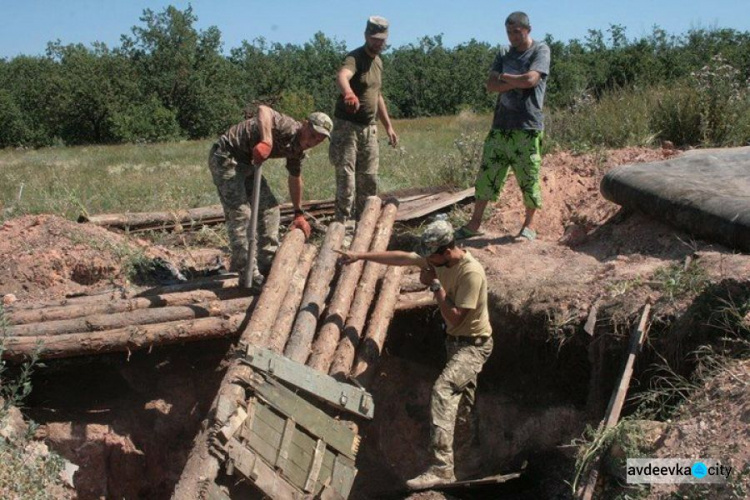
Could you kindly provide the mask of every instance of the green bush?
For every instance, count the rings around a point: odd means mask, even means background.
[[[311,113],[315,110],[315,102],[312,96],[308,93],[304,91],[294,90],[284,90],[281,94],[277,108],[278,111],[299,120],[305,119]]]
[[[651,112],[650,120],[652,128],[659,139],[671,141],[675,145],[680,147],[698,144],[701,142],[701,117],[698,103],[699,99],[698,93],[690,85],[683,84],[658,89],[654,107]]]
[[[177,122],[176,114],[162,105],[156,96],[152,96],[148,101],[142,104],[134,104],[123,110],[116,112],[112,118],[112,131],[117,141],[134,143],[143,142],[155,142],[175,140],[180,138],[180,128]]]

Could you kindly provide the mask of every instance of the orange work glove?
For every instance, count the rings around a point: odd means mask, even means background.
[[[302,230],[306,238],[309,238],[311,233],[311,227],[302,213],[297,213],[294,217],[289,229],[299,228],[298,229]]]
[[[269,142],[262,141],[257,144],[252,150],[252,160],[254,165],[259,166],[271,155],[272,146]]]
[[[348,113],[356,113],[360,107],[360,103],[358,98],[355,93],[350,91],[344,95],[344,104]]]

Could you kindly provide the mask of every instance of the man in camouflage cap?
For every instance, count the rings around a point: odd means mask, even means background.
[[[425,472],[406,483],[411,490],[425,489],[436,485],[455,481],[454,468],[453,445],[456,417],[461,403],[465,404],[465,409],[473,409],[478,375],[493,350],[492,331],[489,319],[486,276],[483,267],[468,251],[456,246],[453,229],[447,221],[435,221],[426,228],[421,238],[419,253],[395,251],[357,253],[353,252],[341,252],[343,262],[347,264],[361,260],[377,262],[385,265],[416,266],[421,267],[420,279],[433,292],[446,326],[447,364],[433,386],[430,405],[431,421],[431,437],[430,441],[431,465]],[[475,411],[472,412],[472,440],[478,439]]]
[[[334,115],[334,127],[329,148],[329,158],[336,171],[336,219],[350,227],[360,217],[366,198],[378,193],[379,152],[376,118],[380,120],[385,129],[390,145],[397,147],[398,137],[392,125],[381,91],[383,65],[379,54],[385,49],[389,26],[387,19],[373,15],[367,22],[365,32],[365,44],[347,54],[335,80],[340,93],[336,103]]]
[[[257,229],[259,250],[252,283],[244,283],[244,270],[248,263],[249,225],[252,213],[252,191],[255,168],[270,158],[285,158],[290,198],[294,209],[294,217],[291,227],[299,228],[309,237],[311,229],[301,208],[303,183],[301,173],[301,163],[306,156],[305,150],[312,148],[330,136],[333,126],[331,119],[324,113],[314,112],[301,122],[280,113],[266,106],[260,105],[256,115],[230,128],[212,147],[209,156],[209,167],[224,210],[231,252],[230,270],[240,273],[240,286],[258,288],[263,280],[263,275],[268,272],[279,243],[280,210],[279,202],[262,176],[258,207],[259,213]]]

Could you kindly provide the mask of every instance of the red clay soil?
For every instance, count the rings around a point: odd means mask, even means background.
[[[711,280],[750,275],[750,257],[708,242],[696,241],[671,227],[635,213],[626,213],[599,195],[599,182],[606,171],[616,165],[665,159],[679,153],[673,151],[631,148],[579,155],[563,152],[546,155],[543,167],[544,208],[538,215],[538,239],[533,242],[515,240],[524,212],[516,182],[511,178],[495,211],[485,225],[486,235],[462,243],[483,263],[487,271],[495,312],[510,311],[520,316],[537,313],[548,319],[548,328],[539,335],[554,334],[567,325],[581,325],[596,300],[632,320],[647,297],[655,303],[654,314],[673,314],[687,304],[665,298],[664,285],[653,278],[656,270],[690,257],[699,263]],[[198,403],[212,399],[208,388],[185,393],[179,382],[163,384],[142,393],[138,382],[130,383],[131,369],[120,368],[131,389],[126,400],[113,399],[100,408],[89,408],[86,423],[65,416],[67,412],[45,414],[43,405],[35,410],[37,420],[47,422],[52,447],[62,446],[63,454],[80,465],[91,467],[88,495],[117,493],[124,495],[147,492],[162,498],[180,472],[170,464],[169,447],[181,457],[188,452],[194,426],[206,412]],[[90,225],[82,225],[52,216],[25,216],[6,222],[0,229],[0,296],[13,293],[20,300],[57,298],[126,284],[125,270],[128,255],[142,251],[147,257],[161,257],[180,267],[189,257]],[[419,472],[421,449],[426,443],[426,428],[405,412],[424,413],[430,382],[437,375],[424,366],[394,367],[394,372],[413,375],[381,389],[385,391],[408,387],[415,406],[394,405],[404,394],[385,394],[382,401],[395,401],[384,413],[392,416],[374,428],[372,440],[383,450],[393,477],[402,480]],[[488,449],[509,452],[544,438],[543,426],[576,425],[577,414],[561,410],[553,414],[527,415],[530,427],[511,439],[498,432]],[[106,486],[107,477],[132,474],[140,478],[132,488],[121,482]],[[482,397],[478,403],[492,413],[503,406],[503,401]],[[715,408],[731,415],[746,407],[738,405],[731,408]],[[158,366],[149,384],[159,384]],[[213,373],[216,367],[206,366],[204,374]],[[86,391],[86,387],[70,387],[69,391]],[[729,434],[717,434],[717,438],[732,440]],[[144,415],[150,416],[143,424],[135,422]],[[162,431],[152,434],[152,429],[161,425]],[[480,425],[495,425],[485,419]],[[521,333],[498,332],[501,336]],[[748,419],[745,411],[737,418]],[[492,456],[496,462],[506,457]]]
[[[128,265],[140,258],[161,258],[179,267],[199,267],[206,259],[201,259],[205,252],[195,255],[185,251],[176,251],[157,246],[151,246],[149,242],[115,233],[91,224],[80,224],[52,215],[29,215],[6,221],[0,228],[0,297],[11,293],[18,300],[53,299],[77,294],[94,293],[98,290],[128,285]],[[213,256],[218,255],[218,251],[212,250]]]

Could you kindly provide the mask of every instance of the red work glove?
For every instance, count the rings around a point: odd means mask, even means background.
[[[358,97],[354,93],[350,91],[343,96],[344,104],[348,113],[356,113],[360,107],[360,103]]]
[[[263,141],[257,144],[252,150],[252,160],[254,165],[257,166],[261,165],[271,154],[272,146],[270,143]]]
[[[290,229],[298,228],[298,229],[302,230],[306,238],[309,238],[311,233],[311,227],[302,213],[299,213],[295,215],[293,220],[290,226]]]

